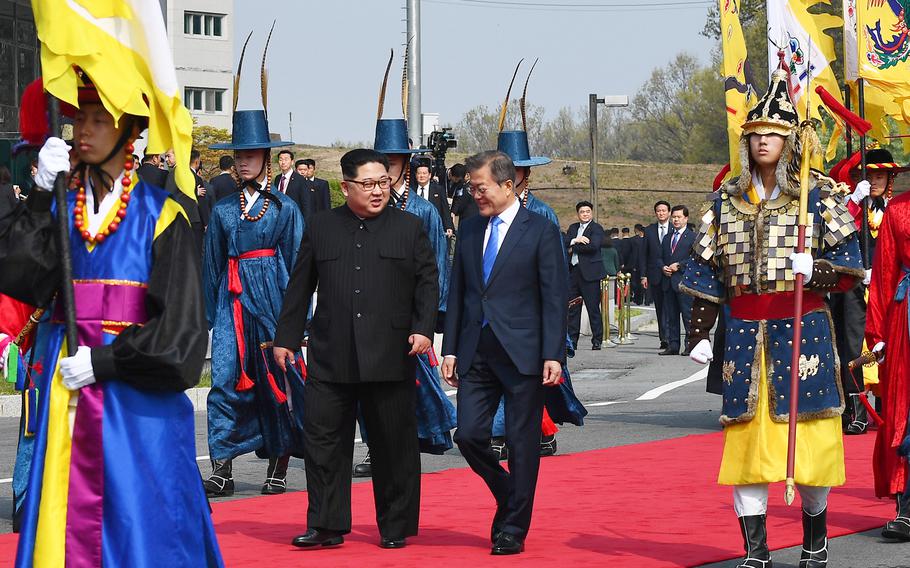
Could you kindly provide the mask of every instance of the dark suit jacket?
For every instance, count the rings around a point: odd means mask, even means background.
[[[451,212],[459,218],[459,226],[468,219],[479,214],[479,209],[472,195],[466,192],[454,197],[451,208]]]
[[[643,244],[641,251],[639,264],[640,270],[640,277],[648,279],[649,288],[661,289],[664,277],[662,271],[663,263],[657,223],[652,223],[645,228]],[[671,236],[672,224],[668,224],[667,236]]]
[[[163,170],[150,163],[147,163],[140,166],[136,171],[142,181],[146,183],[162,189],[165,189],[168,174],[167,170]]]
[[[297,350],[303,337],[310,300],[318,284],[319,295],[309,337],[308,356],[308,374],[312,379],[329,382],[362,382],[415,380],[416,358],[406,355],[410,349],[408,337],[414,333],[433,338],[439,295],[436,259],[419,217],[394,208],[386,208],[377,217],[361,221],[345,206],[314,214],[303,238],[287,289],[274,341],[274,345]]]
[[[544,359],[565,362],[568,283],[567,267],[562,250],[562,241],[558,228],[544,217],[521,206],[502,243],[488,282],[484,286],[482,264],[484,235],[489,219],[482,216],[471,218],[461,226],[451,273],[443,345],[443,355],[456,355],[458,373],[465,375],[469,370],[478,346],[483,322],[485,318],[520,374],[540,376]]]
[[[625,243],[626,257],[623,261],[623,267],[625,272],[634,273],[640,278],[640,259],[644,242],[642,237],[633,236],[627,239],[620,239]]]
[[[695,232],[686,227],[679,239],[674,251],[671,247],[674,231],[672,231],[665,237],[661,247],[661,261],[663,266],[667,266],[678,262],[680,265],[680,269],[672,274],[670,278],[664,278],[662,285],[663,289],[668,290],[679,291],[679,285],[682,281],[686,265],[691,257],[691,249],[695,242]]]
[[[237,185],[230,173],[222,173],[210,179],[210,187],[207,191],[207,196],[212,206],[225,197],[232,194],[237,191]]]
[[[427,188],[428,192],[426,199],[435,206],[442,220],[444,230],[454,230],[454,225],[446,195],[444,188],[440,184],[430,181]],[[418,186],[417,181],[412,181],[410,191],[416,193]]]
[[[327,180],[316,178],[310,181],[311,192],[314,193],[317,199],[311,199],[311,204],[315,206],[314,211],[319,211],[331,209],[331,200],[329,184]]]
[[[293,169],[290,178],[285,188],[285,194],[298,206],[306,221],[316,210],[313,206],[313,198],[311,194],[310,184],[304,178]],[[278,192],[281,173],[273,179],[272,188],[272,192]]]
[[[571,246],[570,241],[576,237],[579,227],[579,222],[571,224],[564,235],[565,244],[570,265],[573,253],[578,255],[578,267],[584,280],[588,282],[596,282],[606,277],[606,270],[603,263],[601,249],[604,236],[603,228],[595,222],[591,221],[585,229],[583,235],[589,239],[589,244],[577,243]]]

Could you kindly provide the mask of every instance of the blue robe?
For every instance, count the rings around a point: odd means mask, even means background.
[[[583,419],[587,412],[583,405],[577,398],[572,387],[570,373],[566,364],[562,364],[562,374],[565,380],[556,387],[546,390],[545,406],[550,417],[557,424],[571,423],[579,426],[583,426]],[[551,207],[528,191],[526,209],[545,217],[559,228],[560,226],[557,216]],[[504,400],[501,399],[493,421],[492,436],[497,437],[505,436]],[[567,351],[572,354],[572,344],[567,332]]]
[[[421,453],[440,454],[453,447],[451,432],[457,424],[455,407],[444,392],[438,370],[432,367],[427,355],[418,355],[416,379],[418,384],[416,405],[419,442]],[[448,293],[449,268],[448,255],[448,242],[438,210],[430,202],[413,192],[409,192],[408,200],[404,210],[421,218],[432,247],[436,255],[440,289],[439,310],[445,312]],[[362,420],[360,420],[361,438],[368,444],[368,435]],[[389,202],[389,207],[399,207],[397,199]]]
[[[303,378],[296,368],[283,373],[274,361],[271,352],[271,345],[289,278],[305,228],[304,220],[296,204],[283,194],[272,194],[281,204],[272,203],[263,217],[255,222],[240,219],[240,192],[219,201],[212,210],[205,242],[203,276],[208,324],[213,329],[212,348],[212,386],[208,398],[208,432],[209,454],[213,460],[224,460],[255,451],[259,457],[275,458],[290,454],[299,457],[303,456]],[[255,384],[251,390],[239,391],[235,388],[241,371],[233,311],[233,295],[228,288],[229,257],[235,258],[244,253],[263,249],[276,250],[274,255],[239,260],[239,275],[243,290],[240,296],[242,306],[245,348],[244,368]],[[278,404],[269,381],[270,373],[277,386],[287,397],[287,403]],[[262,196],[249,213],[253,217],[262,209],[263,201]]]

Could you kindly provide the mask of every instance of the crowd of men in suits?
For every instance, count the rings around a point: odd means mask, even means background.
[[[662,200],[654,204],[655,221],[646,227],[640,224],[635,224],[634,233],[628,228],[604,228],[593,220],[593,205],[587,201],[581,201],[576,206],[578,221],[569,226],[564,234],[564,242],[570,258],[570,297],[581,297],[591,325],[593,350],[600,350],[604,344],[601,305],[601,285],[604,278],[615,276],[619,272],[631,275],[631,300],[638,305],[653,303],[657,316],[660,340],[660,355],[689,355],[685,348],[692,303],[691,298],[679,290],[679,286],[696,234],[688,222],[689,212],[685,205],[672,205]],[[581,304],[575,304],[569,311],[570,338],[577,348],[581,325]]]

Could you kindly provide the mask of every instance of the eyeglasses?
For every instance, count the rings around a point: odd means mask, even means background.
[[[344,180],[347,182],[358,184],[364,192],[371,192],[375,189],[377,185],[382,189],[390,189],[392,181],[390,177],[384,177],[377,180],[366,180],[362,181],[350,179]]]

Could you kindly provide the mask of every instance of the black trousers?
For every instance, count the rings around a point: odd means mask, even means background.
[[[672,286],[664,290],[663,305],[662,305],[665,321],[665,338],[670,349],[676,351],[680,350],[681,319],[682,321],[682,333],[684,337],[683,343],[684,347],[688,342],[691,313],[693,297],[681,291],[673,291]]]
[[[842,386],[845,394],[854,394],[860,392],[857,388],[857,382],[860,389],[864,388],[861,369],[856,371],[857,380],[855,384],[847,364],[861,355],[866,321],[866,304],[864,296],[865,287],[860,285],[842,294],[832,294],[829,298],[829,305],[831,310],[835,333],[837,354],[840,360]]]
[[[658,325],[658,332],[660,343],[667,343],[666,316],[664,312],[664,305],[663,274],[658,278],[648,278],[648,289],[654,304]]]
[[[603,326],[601,310],[601,294],[600,281],[589,282],[584,280],[580,269],[573,265],[570,269],[570,282],[569,295],[570,299],[581,296],[589,317],[592,333],[592,344],[599,345],[603,342]],[[580,334],[581,316],[581,305],[575,305],[569,308],[568,319],[569,336],[573,344],[577,347]]]
[[[454,439],[469,465],[487,484],[496,501],[497,511],[493,521],[493,530],[507,532],[524,540],[530,526],[540,460],[539,452],[540,432],[544,401],[544,388],[539,375],[521,375],[490,328],[486,326],[482,331],[477,353],[466,376],[460,377],[457,398],[458,427]],[[497,456],[490,449],[490,439],[493,419],[501,397],[505,399],[505,442],[509,451],[508,472],[501,466]]]
[[[416,419],[416,384],[412,377],[403,381],[384,382],[339,383],[307,379],[305,394],[305,466],[309,499],[307,518],[308,527],[349,533],[351,529],[351,485],[355,420],[359,402],[370,436],[370,448],[376,515],[381,536],[391,538],[414,536],[418,531],[420,491],[420,464]]]

